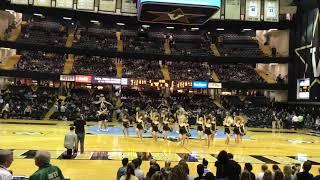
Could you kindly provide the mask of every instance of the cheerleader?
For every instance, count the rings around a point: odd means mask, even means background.
[[[205,127],[205,133],[207,137],[207,144],[209,148],[210,146],[210,142],[212,139],[211,135],[212,137],[212,124],[210,118],[208,118],[207,120],[206,118]]]
[[[240,142],[242,142],[243,136],[247,135],[246,134],[244,121],[242,118],[240,125]]]
[[[136,125],[137,123],[136,129],[137,137],[140,138],[140,139],[142,142],[143,134],[145,127],[143,119],[143,114],[138,112],[136,114]]]
[[[228,112],[223,122],[223,124],[225,128],[226,139],[225,143],[228,145],[230,141],[230,127],[233,123],[233,119],[232,116],[228,115],[230,114]]]
[[[101,107],[99,111],[97,111],[97,114],[99,118],[98,127],[99,125],[98,130],[99,131],[107,131],[108,111],[109,110],[105,107],[104,109],[102,108]]]
[[[128,137],[129,135],[129,129],[130,123],[129,125],[130,121],[129,123],[129,118],[127,114],[128,113],[122,113],[121,117],[123,125],[123,130],[124,136]]]
[[[186,125],[185,121],[181,121],[179,124],[179,128],[180,140],[182,146],[184,146],[186,138],[187,138],[187,133],[188,133],[187,129],[187,125]]]
[[[237,115],[234,119],[235,123],[234,124],[234,132],[233,130],[235,142],[237,144],[239,144],[240,141],[239,140],[240,136],[239,138],[240,134],[240,120],[238,116]]]
[[[163,121],[163,129],[162,127],[163,131],[164,139],[167,140],[168,134],[169,130],[170,132],[169,122],[169,118],[167,117],[165,117]]]
[[[203,119],[201,116],[200,119],[198,114],[197,117],[197,121],[196,125],[197,123],[198,138],[201,142],[202,141],[202,137],[204,128],[203,127],[204,124]]]
[[[151,117],[152,122],[151,124],[152,132],[152,136],[155,142],[156,140],[157,142],[158,137],[159,127],[159,118],[158,114],[151,112],[151,115],[152,119]]]
[[[210,114],[209,116],[211,120],[211,123],[212,127],[211,125],[212,133],[212,139],[213,141],[215,136],[216,130],[216,117]]]

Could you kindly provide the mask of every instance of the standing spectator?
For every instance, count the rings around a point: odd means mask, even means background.
[[[187,174],[187,176],[188,180],[193,180],[194,178],[189,175],[189,171],[190,173],[188,165],[185,160],[180,160],[178,164],[182,166]]]
[[[284,178],[284,177],[283,173],[279,170],[277,170],[274,174],[274,180],[283,180]]]
[[[205,180],[215,180],[215,177],[212,172],[208,172],[205,177]]]
[[[272,174],[273,173],[269,170],[266,170],[263,176],[262,180],[272,180],[273,179]]]
[[[320,131],[320,116],[317,116],[317,117],[315,121],[315,129],[319,131]]]
[[[127,166],[127,170],[125,175],[120,178],[120,180],[139,180],[135,175],[134,170],[135,172],[134,167],[135,166],[131,163],[130,162]]]
[[[166,161],[165,163],[165,167],[161,169],[161,171],[165,179],[167,179],[169,174],[170,173],[172,169],[171,166],[171,162],[170,161]]]
[[[280,169],[278,165],[274,164],[272,167],[273,174],[277,171],[281,170]]]
[[[234,157],[232,153],[228,153],[229,162],[228,177],[229,179],[238,180],[240,177],[241,170],[241,166],[238,164],[239,163],[233,160]]]
[[[36,172],[31,175],[29,179],[32,180],[47,180],[49,179],[64,180],[64,177],[60,169],[56,166],[51,165],[50,162],[51,155],[50,154],[48,151],[37,151],[36,155],[35,156],[35,163],[39,168]]]
[[[241,173],[240,178],[240,180],[251,180],[250,174],[251,173],[246,170],[245,170]]]
[[[257,179],[256,178],[255,175],[252,171],[253,168],[251,163],[245,163],[245,165],[244,170],[248,171],[250,175],[250,179],[253,180]]]
[[[204,171],[203,176],[207,175],[205,174],[212,171],[209,169],[208,168],[208,161],[204,158],[202,162],[202,164],[204,167]]]
[[[183,166],[181,165],[176,165],[172,170],[172,171],[169,175],[169,180],[188,180],[188,177],[186,172]]]
[[[313,175],[309,173],[310,170],[312,166],[311,162],[307,161],[305,163],[304,161],[303,168],[303,172],[297,173],[297,180],[311,180],[313,179]]]
[[[204,176],[204,166],[202,164],[198,164],[197,167],[197,171],[198,177],[193,180],[203,180],[206,178],[202,176]]]
[[[128,158],[123,158],[122,161],[122,167],[119,168],[117,172],[117,180],[121,180],[119,179],[126,174],[128,162],[129,161]]]
[[[160,171],[160,168],[159,167],[155,165],[151,165],[147,174],[146,175],[146,180],[151,180],[151,177],[158,171]]]
[[[293,177],[292,172],[293,174],[292,169],[290,165],[285,165],[283,170],[284,176],[284,180],[294,180],[294,175]]]
[[[78,118],[78,120],[77,118],[75,122],[74,120],[75,132],[77,135],[78,142],[77,143],[77,150],[78,152],[79,141],[80,143],[80,152],[83,153],[84,153],[84,145],[85,133],[85,129],[86,121],[82,118]]]
[[[140,169],[141,163],[142,165],[142,160],[139,158],[137,158],[132,161],[132,162],[134,166],[135,169],[134,170],[135,175],[139,180],[143,180],[144,178],[144,172]]]
[[[3,118],[7,119],[10,113],[10,108],[9,103],[6,103],[4,107],[3,108],[1,114],[2,112],[2,118]]]
[[[72,126],[71,128],[70,126],[70,131],[69,133],[65,135],[64,143],[64,147],[67,149],[67,153],[66,157],[67,159],[71,159],[73,156],[73,152],[75,151],[77,143],[77,134],[76,136],[74,129],[76,129]]]
[[[262,172],[258,173],[256,177],[256,180],[262,180],[265,173],[268,169],[268,166],[265,164],[264,163],[261,167]]]
[[[229,171],[228,173],[229,167],[229,160],[227,152],[223,150],[224,151],[220,151],[219,155],[218,153],[217,161],[215,163],[216,169],[217,167],[216,174],[216,179],[219,180],[228,180]]]
[[[11,165],[13,161],[13,152],[9,150],[0,150],[0,179],[3,180],[12,180],[12,173],[6,168],[9,168]]]
[[[156,172],[152,175],[151,180],[164,180],[164,178],[163,174],[159,171]]]

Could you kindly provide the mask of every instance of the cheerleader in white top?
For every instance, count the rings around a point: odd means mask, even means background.
[[[203,132],[204,128],[203,125],[204,127],[204,122],[203,117],[199,117],[199,113],[197,116],[197,121],[196,125],[197,123],[198,138],[201,142],[202,140]]]
[[[211,114],[209,114],[209,118],[210,116],[212,127],[211,125],[212,133],[212,137],[211,135],[212,139],[213,140],[214,140],[216,132],[216,117]]]
[[[107,108],[105,107],[101,108],[99,109],[101,110],[97,111],[98,120],[99,118],[98,125],[98,131],[107,131],[107,124],[108,114],[109,112]]]
[[[185,144],[185,142],[187,138],[188,128],[187,130],[188,125],[185,121],[181,121],[179,124],[179,132],[181,145],[184,146]]]
[[[136,115],[136,132],[139,139],[140,137],[141,142],[142,141],[144,129],[145,129],[145,125],[143,119],[143,114],[141,112],[137,112]]]
[[[204,131],[207,137],[207,144],[209,148],[210,146],[210,142],[212,139],[212,126],[211,119],[209,118],[207,118],[205,123],[204,125],[205,131]]]
[[[232,116],[228,115],[230,114],[228,112],[223,122],[223,124],[225,128],[226,139],[225,143],[228,145],[230,141],[230,128],[233,123],[233,119]]]

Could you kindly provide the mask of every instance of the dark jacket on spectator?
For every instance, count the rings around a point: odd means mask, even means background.
[[[299,172],[301,173],[297,173],[297,174],[296,177],[297,175],[297,180],[313,180],[313,175],[308,172]]]
[[[228,168],[229,168],[228,171],[228,179],[231,180],[239,180],[241,171],[241,166],[238,164],[239,163],[233,160],[229,160],[228,165],[229,163]]]

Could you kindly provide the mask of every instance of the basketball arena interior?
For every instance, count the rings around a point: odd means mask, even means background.
[[[0,0],[0,180],[169,180],[320,180],[320,53],[319,49],[320,21],[319,12],[320,4],[319,0]]]

